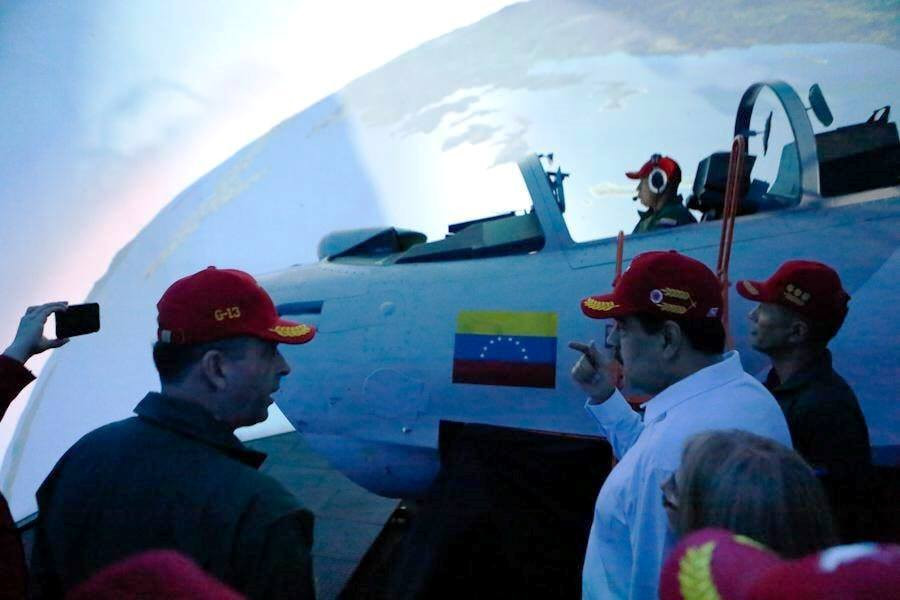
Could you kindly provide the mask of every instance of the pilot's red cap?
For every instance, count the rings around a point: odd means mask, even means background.
[[[626,172],[626,176],[631,179],[641,179],[648,176],[655,166],[666,172],[666,177],[671,181],[676,180],[680,182],[682,177],[680,167],[675,160],[667,156],[653,155],[639,170]]]
[[[847,314],[850,297],[843,288],[838,273],[830,267],[820,262],[801,260],[791,260],[782,264],[774,274],[765,281],[741,280],[737,282],[736,289],[741,296],[754,301],[783,305],[813,320],[840,325]]]
[[[589,317],[599,319],[623,317],[639,313],[654,315],[671,320],[690,320],[720,317],[722,304],[719,281],[713,272],[701,262],[672,250],[643,253],[633,258],[628,269],[623,273],[610,294],[591,296],[582,300],[581,309]]]
[[[158,303],[158,339],[163,342],[177,344],[194,344],[241,336],[249,336],[271,341],[290,344],[302,344],[310,341],[316,333],[315,327],[280,318],[268,293],[246,272],[230,269],[218,269],[212,266],[176,281],[166,291]]]

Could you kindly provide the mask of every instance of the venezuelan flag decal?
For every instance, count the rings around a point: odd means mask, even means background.
[[[546,388],[555,388],[557,333],[557,314],[552,312],[466,311],[461,311],[458,316],[455,339],[453,374],[453,383]]]

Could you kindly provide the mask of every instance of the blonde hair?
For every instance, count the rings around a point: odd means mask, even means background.
[[[677,534],[683,535],[705,527],[721,527],[759,541],[786,558],[801,557],[834,545],[837,541],[834,524],[823,489],[809,465],[794,451],[770,439],[739,430],[705,432],[694,436],[686,442],[677,479],[678,495]]]

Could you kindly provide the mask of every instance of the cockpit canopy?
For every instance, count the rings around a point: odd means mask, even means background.
[[[319,244],[318,253],[320,259],[338,260],[342,262],[388,264],[429,262],[498,256],[525,253],[542,249],[544,242],[544,236],[537,218],[532,212],[520,215],[509,213],[472,221],[451,225],[445,238],[428,243],[424,234],[413,231],[391,228],[376,228],[336,232],[328,235]]]
[[[900,185],[900,141],[896,124],[889,121],[890,107],[886,106],[875,111],[867,121],[816,134],[814,138],[819,170],[819,191],[822,197],[840,196],[878,188]],[[782,148],[776,180],[771,184],[759,179],[750,180],[750,176],[756,157],[752,155],[747,157],[743,176],[742,201],[737,214],[750,214],[792,206],[799,203],[801,196],[801,181],[797,145],[795,140]],[[688,207],[703,212],[703,220],[719,219],[722,214],[729,159],[729,152],[716,152],[703,159],[698,166],[691,195],[688,200]]]
[[[745,157],[738,216],[790,207],[806,200],[848,195],[863,191],[900,185],[900,138],[896,124],[889,121],[890,107],[886,106],[877,110],[864,122],[814,134],[805,107],[793,89],[783,82],[756,83],[745,92],[739,106],[735,124],[735,135],[753,136],[762,133],[763,153],[767,152],[772,119],[770,113],[763,132],[749,131],[750,120],[758,92],[765,87],[772,89],[784,107],[795,139],[782,147],[778,169],[773,183],[751,178],[757,156],[749,155]],[[325,237],[319,244],[318,253],[320,259],[356,264],[382,265],[475,259],[536,252],[551,243],[561,248],[573,244],[561,216],[566,207],[562,182],[568,173],[544,169],[541,159],[546,158],[552,163],[553,154],[532,156],[518,163],[532,200],[532,210],[521,214],[512,212],[451,225],[445,238],[430,242],[419,232],[389,227],[336,232]],[[730,152],[714,152],[699,162],[687,206],[702,213],[702,221],[720,219],[723,213]],[[833,118],[819,87],[814,84],[809,93],[811,108],[822,125],[829,126]]]

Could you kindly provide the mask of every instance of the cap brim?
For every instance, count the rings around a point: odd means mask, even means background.
[[[748,280],[739,280],[735,285],[738,294],[745,298],[759,302],[768,302],[772,299],[764,282]]]
[[[646,176],[649,172],[649,170],[645,171],[646,170],[642,169],[638,171],[626,172],[625,174],[627,178],[634,179],[640,179]]]
[[[581,308],[584,314],[590,318],[599,319],[616,318],[626,316],[635,312],[615,301],[614,294],[610,293],[611,294],[591,296],[582,300],[581,304]]]
[[[290,344],[303,344],[312,340],[316,334],[317,330],[314,326],[295,322],[283,319],[280,319],[262,335],[265,339],[281,343]]]

